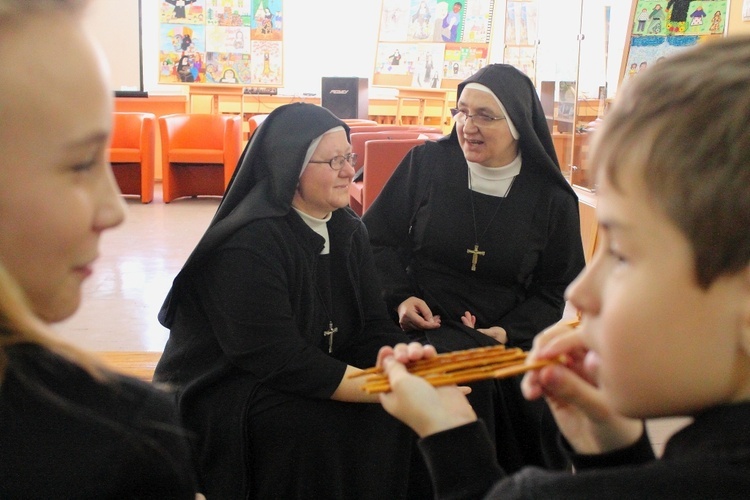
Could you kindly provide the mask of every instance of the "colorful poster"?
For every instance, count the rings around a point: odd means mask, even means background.
[[[206,24],[210,25],[227,26],[249,26],[251,11],[251,6],[249,1],[243,0],[206,0]]]
[[[254,83],[259,83],[265,85],[277,85],[281,84],[282,51],[280,42],[270,41],[252,41],[251,67],[252,69],[251,78]]]
[[[536,47],[532,46],[506,46],[504,57],[504,62],[513,66],[521,71],[529,77],[535,85],[536,83]]]
[[[252,0],[252,15],[250,25],[252,29],[251,35],[253,39],[272,40],[282,40],[282,25],[281,0]]]
[[[625,82],[635,77],[650,66],[667,58],[674,53],[697,44],[713,36],[722,36],[725,29],[728,0],[638,0],[634,8],[630,43],[627,49],[627,56],[622,69],[621,81]]]
[[[416,44],[410,43],[380,43],[377,48],[375,72],[384,74],[401,75],[411,74],[415,62],[417,58],[417,48]]]
[[[375,85],[401,87],[444,88],[455,88],[456,82],[465,79],[487,64],[489,48],[491,21],[495,0],[381,0],[380,25],[373,81]]]
[[[699,43],[702,37],[694,36],[666,36],[662,37],[654,36],[648,36],[644,37],[632,37],[629,49],[626,64],[626,71],[623,82],[636,77],[638,73],[648,68],[649,66],[662,61],[670,55],[687,47],[691,47]]]
[[[423,43],[417,45],[417,55],[413,66],[412,75],[413,73],[412,84],[413,87],[434,88],[440,88],[443,75],[443,70],[444,44]]]
[[[205,74],[207,83],[218,84],[249,84],[253,83],[251,76],[250,55],[247,54],[208,52],[206,56],[206,70]]]
[[[486,46],[467,46],[460,44],[447,44],[445,49],[444,60],[444,78],[463,80],[474,74],[478,70],[487,65],[488,59],[488,50]]]
[[[227,52],[248,53],[250,50],[250,28],[243,26],[206,26],[206,50],[213,52]]]
[[[651,36],[699,35],[719,34],[724,32],[727,12],[727,0],[638,0],[633,18],[632,35]]]
[[[505,34],[505,41],[506,45],[534,45],[538,38],[537,8],[536,3],[519,1],[512,1],[507,4],[506,11]]]
[[[451,43],[458,42],[463,22],[464,14],[463,1],[445,0],[438,0],[436,7],[436,18],[434,22],[433,37],[433,41]]]
[[[205,26],[189,24],[161,24],[160,29],[160,74],[159,79],[160,83],[193,83],[202,82],[204,73],[203,62],[203,55],[205,51]]]
[[[162,0],[160,7],[160,22],[165,23],[196,24],[204,24],[205,20],[204,18],[205,0]]]
[[[282,56],[282,0],[161,0],[160,11],[160,64],[159,83],[201,83],[239,85],[283,85]]]
[[[408,9],[409,3],[404,0],[383,0],[380,24],[380,34],[379,39],[382,41],[395,41],[406,40],[408,31],[410,18]]]
[[[491,26],[494,8],[494,0],[466,0],[466,10],[462,32],[460,37],[462,42],[467,43],[489,43],[491,34]]]
[[[436,0],[411,0],[409,11],[409,22],[407,34],[407,40],[420,41],[433,41],[433,36],[436,14]]]

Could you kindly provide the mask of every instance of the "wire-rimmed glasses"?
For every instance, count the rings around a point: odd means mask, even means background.
[[[495,117],[483,113],[469,114],[465,111],[457,108],[453,108],[450,110],[454,119],[464,122],[470,118],[473,120],[475,125],[480,126],[491,126],[506,119],[506,116]]]
[[[334,157],[330,160],[326,161],[318,161],[310,160],[309,163],[321,163],[328,164],[331,169],[335,171],[339,171],[345,167],[346,163],[349,163],[352,167],[356,167],[358,154],[353,153],[348,153],[345,155],[339,155]]]

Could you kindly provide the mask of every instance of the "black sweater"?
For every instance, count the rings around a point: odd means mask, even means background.
[[[750,491],[750,402],[712,408],[696,416],[694,422],[670,437],[661,460],[655,458],[646,434],[633,446],[603,455],[571,455],[576,474],[545,471],[537,468],[527,468],[511,476],[506,476],[496,462],[484,425],[479,422],[436,434],[422,440],[420,446],[431,471],[437,498],[462,498],[518,499],[522,498],[577,499],[587,500],[594,498],[670,499],[747,498]]]
[[[111,374],[102,383],[78,366],[38,345],[20,344],[7,349],[8,367],[0,389],[0,499],[23,498],[175,498],[194,499],[196,489],[195,474],[187,440],[179,422],[171,397],[140,381]]]

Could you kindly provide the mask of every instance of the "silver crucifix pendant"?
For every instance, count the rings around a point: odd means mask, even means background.
[[[338,328],[333,326],[333,324],[330,320],[329,323],[328,329],[323,332],[324,336],[329,338],[328,339],[328,352],[332,354],[333,342],[334,334],[338,332]]]

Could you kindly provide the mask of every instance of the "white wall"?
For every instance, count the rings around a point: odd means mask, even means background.
[[[138,39],[139,33],[139,20],[138,4],[137,0],[92,0],[86,12],[84,22],[89,30],[99,43],[109,61],[111,86],[112,90],[140,90],[140,59]],[[143,0],[148,3],[154,0]]]

